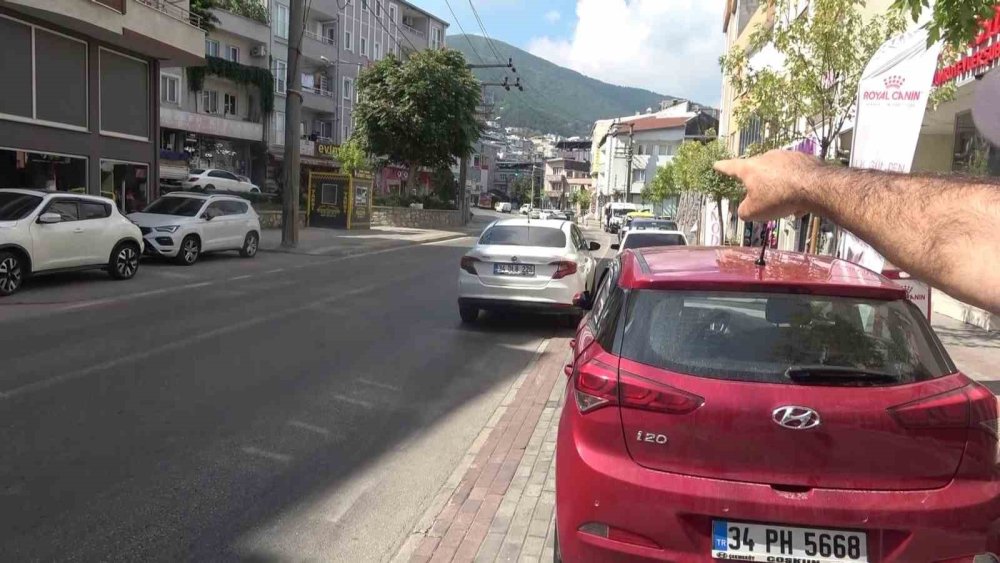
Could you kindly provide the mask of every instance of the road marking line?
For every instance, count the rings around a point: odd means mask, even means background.
[[[371,408],[374,406],[372,403],[358,399],[356,399],[339,394],[333,394],[332,397],[338,400],[366,408]]]
[[[114,368],[162,353],[183,348],[201,341],[242,330],[274,320],[295,315],[311,308],[320,303],[330,303],[394,285],[399,281],[394,280],[388,283],[359,288],[304,305],[257,317],[238,323],[211,330],[157,347],[126,355],[85,368],[44,379],[0,392],[0,398],[9,399],[43,390],[60,383],[82,378],[94,373]]]
[[[363,378],[360,378],[356,380],[361,383],[380,388],[397,392],[402,389],[399,387]]]
[[[330,436],[330,432],[328,429],[297,420],[290,420],[287,424],[291,426],[326,436]]]
[[[254,276],[247,274],[249,275],[245,275],[233,277],[228,279],[227,281],[235,281],[252,278]]]
[[[284,463],[288,463],[292,460],[292,456],[289,455],[266,451],[256,447],[249,446],[240,448],[245,453]]]
[[[280,273],[286,270],[284,269],[286,268],[276,268],[278,269],[273,269],[262,273],[265,274],[269,274]]]

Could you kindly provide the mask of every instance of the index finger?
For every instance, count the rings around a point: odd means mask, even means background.
[[[721,160],[714,163],[714,169],[720,173],[729,176],[740,177],[745,168],[745,164],[743,160],[739,159],[730,159],[728,160]]]

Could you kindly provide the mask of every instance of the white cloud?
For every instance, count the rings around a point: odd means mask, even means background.
[[[553,9],[547,12],[544,17],[548,22],[553,23],[557,22],[561,19],[561,15],[559,11]]]
[[[545,36],[533,38],[528,45],[529,52],[558,64],[610,83],[650,89],[660,93],[693,99],[699,102],[718,105],[721,92],[721,72],[717,61],[726,46],[722,27],[722,13],[725,2],[702,0],[577,0],[576,12],[577,22],[571,39],[555,39]]]

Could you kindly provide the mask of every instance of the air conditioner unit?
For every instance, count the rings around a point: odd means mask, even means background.
[[[266,57],[268,53],[266,44],[255,45],[251,50],[250,53],[252,57]]]

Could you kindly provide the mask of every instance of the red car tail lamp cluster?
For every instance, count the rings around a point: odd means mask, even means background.
[[[557,271],[553,274],[552,279],[561,279],[576,273],[578,268],[577,263],[572,261],[556,261],[549,264],[557,267]]]
[[[461,269],[473,275],[478,275],[478,274],[475,268],[475,264],[481,262],[481,260],[477,258],[470,256],[462,256],[460,264]]]
[[[620,529],[609,526],[607,524],[596,522],[589,522],[582,525],[578,528],[580,532],[614,541],[645,547],[660,549],[661,547],[650,539],[640,535]]]
[[[949,428],[962,428],[985,429],[996,438],[998,423],[996,399],[989,390],[978,385],[969,385],[964,387],[887,409],[891,415],[902,427],[914,429]]]
[[[703,398],[670,386],[658,383],[624,371],[617,373],[614,367],[597,360],[590,360],[583,364],[575,375],[574,386],[576,403],[581,413],[586,413],[602,407],[616,405],[626,408],[680,415],[693,412],[704,404]]]

